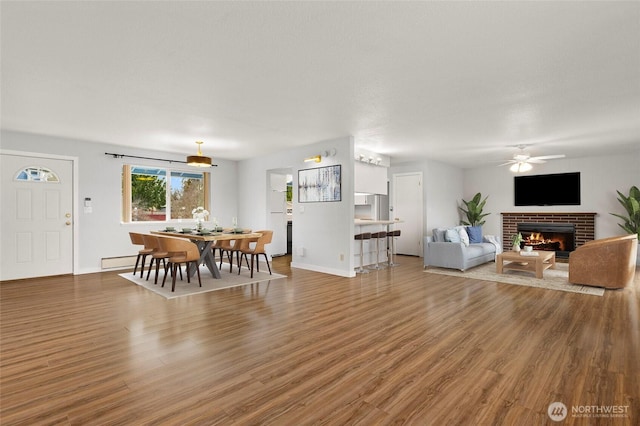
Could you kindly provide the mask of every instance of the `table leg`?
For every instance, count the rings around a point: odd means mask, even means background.
[[[537,258],[535,261],[535,270],[536,278],[541,279],[543,278],[543,261],[541,258]]]
[[[553,255],[550,260],[550,264],[551,264],[550,268],[552,269],[556,269],[556,260],[555,253],[554,251]]]
[[[498,254],[496,258],[496,271],[498,274],[502,274],[503,272],[503,262],[502,255],[500,254]]]
[[[220,279],[221,277],[219,270],[215,261],[211,247],[214,241],[197,241],[196,243],[200,251],[200,259],[198,265],[204,263],[212,274],[213,278]],[[194,275],[196,271],[194,266],[190,265],[188,272],[190,276]]]

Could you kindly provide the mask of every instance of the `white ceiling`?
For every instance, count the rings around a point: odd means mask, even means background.
[[[1,128],[173,152],[194,154],[197,140],[204,140],[203,154],[237,160],[352,134],[358,147],[390,156],[394,162],[430,158],[466,168],[508,159],[516,152],[514,145],[528,144],[531,155],[567,154],[567,158],[629,152],[640,146],[640,2],[239,2],[1,1]]]

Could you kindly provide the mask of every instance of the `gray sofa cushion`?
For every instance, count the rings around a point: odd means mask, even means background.
[[[424,263],[425,267],[429,266],[458,269],[463,271],[469,268],[488,262],[495,260],[496,249],[496,245],[488,242],[473,244],[466,246],[462,243],[442,242],[434,242],[432,237],[424,237]]]
[[[493,254],[496,250],[494,245],[490,243],[474,243],[469,245],[466,249],[467,255],[466,253],[467,259],[471,259],[482,256],[488,254]]]

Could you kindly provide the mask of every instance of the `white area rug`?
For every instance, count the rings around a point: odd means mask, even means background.
[[[175,292],[171,292],[171,276],[168,276],[164,287],[162,287],[163,271],[161,270],[158,279],[158,284],[154,285],[154,279],[155,269],[151,274],[148,281],[146,281],[146,270],[143,278],[140,278],[139,270],[135,277],[131,272],[119,274],[122,277],[159,295],[169,299],[209,292],[224,289],[280,279],[287,276],[275,273],[271,275],[267,272],[262,272],[262,264],[261,267],[261,272],[254,271],[253,279],[250,276],[250,271],[244,268],[239,276],[236,269],[231,273],[228,272],[228,265],[223,265],[221,272],[221,279],[214,279],[208,269],[204,266],[200,267],[202,287],[198,285],[197,274],[191,278],[191,283],[187,283],[186,276],[183,267],[183,279],[181,282],[179,274],[176,283]]]
[[[437,274],[456,276],[480,280],[491,281],[533,287],[599,296],[604,296],[605,289],[601,288],[572,284],[568,282],[568,264],[564,263],[556,263],[556,269],[548,269],[544,271],[543,279],[537,279],[532,272],[512,270],[508,270],[503,274],[496,274],[496,266],[494,262],[489,262],[462,272],[458,270],[452,269],[429,267],[425,272]]]

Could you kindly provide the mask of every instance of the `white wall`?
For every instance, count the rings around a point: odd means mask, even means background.
[[[525,173],[530,175],[571,172],[581,172],[581,206],[538,206],[514,207],[513,195],[514,175],[507,167],[489,167],[464,170],[464,199],[470,199],[477,191],[489,196],[484,211],[493,213],[486,218],[483,233],[501,235],[501,212],[597,212],[595,232],[596,239],[625,234],[617,224],[620,220],[608,213],[612,212],[624,214],[624,210],[617,201],[616,189],[626,194],[632,185],[640,186],[640,149],[632,154],[614,156],[551,160],[543,164],[535,165],[532,171]]]
[[[353,276],[354,269],[352,248],[354,207],[354,143],[351,137],[316,143],[240,163],[213,158],[218,167],[212,168],[212,213],[222,225],[230,223],[231,217],[238,216],[240,225],[259,229],[267,225],[267,169],[292,168],[294,176],[294,241],[292,266],[345,276]],[[477,191],[489,196],[485,211],[490,212],[483,233],[500,235],[500,213],[519,211],[573,211],[596,212],[596,239],[621,234],[617,219],[610,212],[625,213],[617,201],[616,189],[626,192],[633,185],[640,186],[640,149],[631,155],[555,160],[536,166],[530,174],[541,174],[580,171],[582,179],[582,206],[513,207],[513,174],[505,168],[492,167],[464,170],[431,160],[393,165],[388,171],[390,180],[393,173],[421,171],[424,177],[424,235],[430,235],[432,228],[458,224],[460,219],[458,208],[461,198],[470,199]],[[127,162],[143,165],[165,165],[169,163],[146,160],[116,159],[104,154],[110,152],[183,161],[183,156],[155,151],[145,151],[107,144],[7,131],[0,132],[1,149],[8,150],[78,157],[78,193],[73,195],[78,206],[86,196],[92,198],[93,214],[84,214],[81,209],[77,218],[78,242],[75,273],[98,272],[102,258],[135,254],[128,236],[129,231],[146,232],[158,228],[158,224],[120,223],[122,165]],[[336,156],[323,159],[319,166],[342,164],[342,201],[333,203],[297,203],[297,170],[313,167],[301,161],[306,157],[336,148]],[[297,256],[297,247],[304,247],[304,256]],[[344,254],[344,260],[339,260],[339,254]]]
[[[147,160],[114,158],[105,154],[105,152],[184,161],[184,156],[154,151],[136,150],[120,146],[16,132],[1,131],[1,149],[24,152],[61,155],[78,158],[78,193],[74,195],[74,202],[81,206],[85,196],[92,199],[93,213],[86,214],[79,208],[79,216],[75,218],[78,246],[75,250],[77,254],[75,274],[101,271],[101,258],[106,257],[132,255],[137,253],[137,249],[131,245],[128,232],[146,232],[159,229],[161,224],[121,223],[121,181],[122,165],[126,163],[142,165],[166,166],[170,163]],[[237,162],[220,160],[214,158],[214,163],[219,166],[210,169],[212,176],[212,216],[229,219],[238,214],[236,199],[237,188],[236,184]]]
[[[346,137],[316,143],[257,158],[241,161],[238,165],[238,215],[240,224],[249,224],[255,229],[260,229],[268,224],[267,217],[268,170],[290,168],[293,173],[293,242],[292,267],[306,269],[343,276],[355,276],[352,255],[352,243],[354,232],[354,180],[354,147],[353,138]],[[333,165],[341,164],[342,180],[341,188],[342,202],[305,203],[298,203],[297,192],[298,170]],[[324,158],[321,163],[304,163],[303,159],[333,148],[337,151],[335,156]],[[303,250],[303,255],[299,255],[299,249]],[[342,253],[343,259],[339,260]]]
[[[389,182],[393,182],[392,175],[399,173],[422,172],[424,189],[423,197],[424,203],[424,230],[423,235],[431,235],[432,228],[453,226],[459,224],[458,204],[463,195],[463,170],[437,161],[428,160],[426,161],[393,164],[388,171]],[[393,187],[390,187],[390,200],[393,200]]]
[[[640,149],[632,154],[601,157],[550,160],[546,163],[534,166],[533,170],[526,174],[543,174],[573,172],[581,172],[581,196],[582,202],[580,206],[545,206],[515,207],[513,201],[513,173],[506,167],[487,167],[464,170],[431,160],[394,164],[388,170],[390,182],[394,173],[403,173],[421,171],[424,176],[425,224],[424,235],[430,235],[433,228],[457,225],[462,217],[458,208],[463,198],[469,200],[478,192],[488,197],[484,212],[490,213],[483,228],[483,234],[501,235],[501,212],[596,212],[596,238],[603,238],[625,233],[618,225],[620,220],[608,213],[612,212],[624,214],[624,209],[618,204],[616,189],[626,194],[631,185],[640,186]]]

